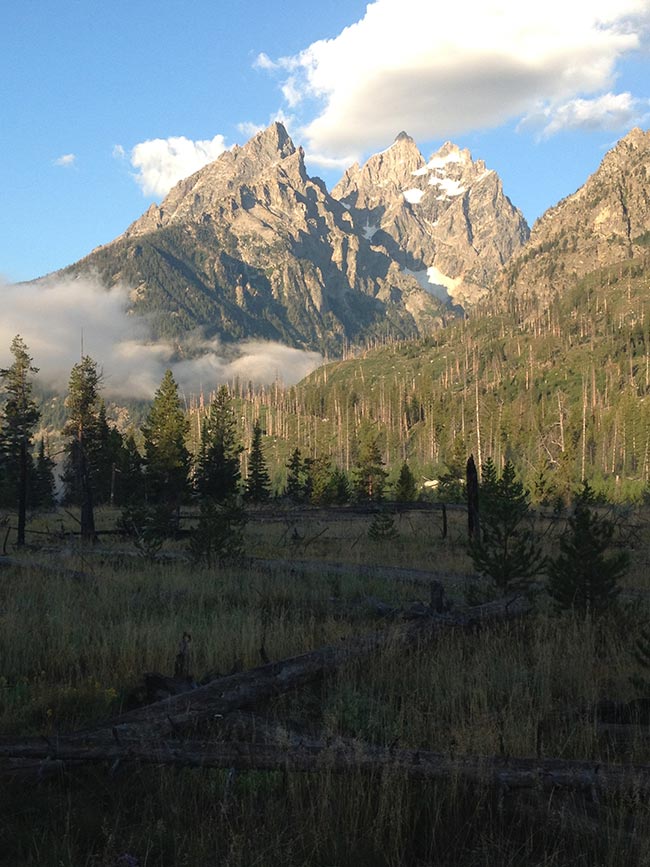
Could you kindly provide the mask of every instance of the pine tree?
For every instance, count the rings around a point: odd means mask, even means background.
[[[115,476],[123,460],[124,441],[122,436],[115,426],[108,423],[105,404],[103,400],[99,400],[98,411],[86,436],[86,448],[90,470],[94,500],[96,505],[109,503],[114,500]]]
[[[142,503],[144,499],[143,469],[144,461],[138,449],[134,435],[130,433],[124,440],[123,447],[120,452],[118,465],[116,469],[116,483],[115,502],[121,506],[125,506]]]
[[[244,551],[244,532],[247,519],[246,511],[234,496],[218,502],[209,497],[201,503],[198,523],[190,535],[190,550],[192,558],[195,562],[205,561],[208,566],[229,564],[242,558]]]
[[[386,511],[380,510],[374,516],[368,530],[368,537],[372,540],[378,542],[386,542],[393,541],[399,538],[399,533],[395,525],[394,518],[392,514]]]
[[[496,478],[496,469],[490,461],[483,465],[482,482],[479,490],[480,512],[480,533],[470,541],[468,550],[477,571],[491,578],[497,588],[504,593],[525,586],[525,582],[539,572],[545,562],[541,550],[533,538],[529,497],[522,483],[516,480],[514,467],[511,462],[506,463],[500,478]]]
[[[306,493],[306,481],[307,469],[301,455],[300,448],[295,448],[291,454],[289,459],[285,466],[288,471],[287,476],[287,481],[284,495],[297,502],[304,500]]]
[[[25,544],[26,515],[29,475],[32,464],[30,452],[30,444],[34,428],[41,415],[32,396],[31,375],[39,371],[34,367],[26,345],[20,335],[15,335],[10,348],[15,361],[9,368],[0,370],[0,374],[7,397],[3,410],[3,420],[2,443],[9,482],[13,481],[14,500],[18,509],[18,534],[17,543],[20,547]]]
[[[378,501],[382,500],[387,473],[384,467],[379,441],[379,435],[371,426],[367,426],[359,433],[358,454],[354,474],[354,488],[357,499],[364,501]]]
[[[270,496],[270,478],[262,447],[262,431],[259,420],[255,420],[248,464],[248,475],[246,480],[244,497],[251,502],[266,502]]]
[[[594,495],[586,481],[559,542],[560,554],[550,561],[546,569],[548,577],[547,590],[559,608],[572,608],[585,615],[600,615],[610,608],[616,600],[620,589],[618,583],[629,567],[629,555],[625,550],[606,557],[606,553],[611,546],[615,525],[608,518],[599,516],[594,506]]]
[[[188,474],[190,463],[190,456],[185,444],[189,425],[181,404],[177,386],[171,371],[167,370],[157,391],[142,431],[144,439],[146,484],[146,492],[149,503],[164,504],[177,513],[188,489]]]
[[[408,464],[405,460],[400,468],[400,473],[395,486],[395,500],[398,502],[412,502],[416,500],[418,492],[415,478]]]
[[[462,436],[457,435],[453,441],[452,448],[445,461],[447,469],[439,475],[439,486],[438,493],[441,500],[446,501],[459,502],[464,499],[465,491],[465,479],[467,452]]]
[[[332,504],[342,505],[349,502],[351,498],[350,484],[346,474],[342,469],[335,467],[332,472],[330,484],[332,492]]]
[[[227,386],[221,386],[210,406],[208,414],[202,426],[200,449],[196,464],[195,485],[200,495],[210,498],[216,502],[221,502],[237,494],[240,481],[240,455],[243,449],[238,440],[236,420],[229,392]]]
[[[66,400],[68,419],[64,428],[64,433],[71,438],[67,451],[63,481],[66,489],[66,499],[79,503],[81,507],[81,537],[87,541],[95,539],[94,513],[94,496],[92,480],[92,468],[89,458],[89,453],[92,449],[92,441],[96,428],[99,406],[98,390],[101,378],[96,362],[88,356],[83,356],[80,362],[73,367],[70,376],[68,394]]]
[[[32,507],[37,509],[48,510],[53,508],[55,504],[55,493],[54,462],[46,452],[44,438],[41,438],[38,445],[37,456],[33,472],[30,498]]]

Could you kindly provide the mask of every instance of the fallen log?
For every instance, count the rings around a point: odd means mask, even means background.
[[[475,629],[494,622],[500,622],[521,616],[531,610],[528,602],[521,597],[499,600],[456,613],[436,614],[358,637],[351,638],[297,656],[274,662],[240,673],[214,679],[195,689],[122,714],[91,730],[93,733],[114,730],[147,738],[176,734],[197,723],[245,708],[253,708],[268,699],[295,689],[338,670],[343,664],[389,646],[405,647],[430,639],[439,629],[454,628]],[[92,733],[82,730],[80,737]]]
[[[136,738],[141,742],[182,735],[196,725],[209,721],[220,720],[235,711],[258,706],[267,699],[297,688],[334,672],[347,662],[388,646],[408,646],[431,638],[439,629],[452,627],[472,630],[491,623],[497,623],[521,616],[531,609],[525,598],[518,597],[514,599],[504,599],[468,609],[462,613],[435,615],[355,638],[243,672],[213,679],[201,686],[111,718],[96,726],[73,733],[66,739],[70,743],[83,744],[91,739]],[[0,775],[11,775],[24,781],[37,780],[58,770],[61,762],[50,762],[46,768],[17,757],[9,763],[2,761]]]
[[[611,794],[633,792],[636,796],[650,794],[650,766],[602,764],[588,761],[547,758],[509,758],[490,756],[453,756],[419,750],[378,747],[359,742],[338,740],[333,744],[309,742],[297,745],[280,746],[273,743],[173,741],[150,743],[117,737],[112,741],[95,738],[84,743],[68,738],[59,738],[52,742],[31,738],[15,741],[0,738],[0,758],[62,763],[89,764],[108,763],[111,767],[144,764],[165,766],[266,771],[369,773],[391,772],[416,780],[460,780],[477,785],[496,786],[506,791],[563,789],[581,792]]]
[[[281,569],[300,574],[315,574],[320,576],[333,575],[354,575],[376,579],[387,580],[419,586],[429,587],[432,582],[441,581],[464,584],[479,577],[475,574],[459,574],[447,572],[398,567],[299,559],[275,559],[252,557],[249,562],[257,569],[269,571]]]

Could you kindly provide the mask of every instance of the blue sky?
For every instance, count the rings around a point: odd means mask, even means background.
[[[388,145],[403,128],[416,139],[425,157],[450,138],[500,173],[507,194],[531,222],[551,205],[580,186],[616,140],[635,125],[650,126],[649,0],[549,0],[532,10],[520,1],[467,0],[461,5],[425,0],[378,0],[370,4],[353,0],[222,2],[162,0],[5,0],[0,9],[0,275],[11,282],[30,279],[64,266],[118,235],[170,186],[184,169],[188,172],[276,118],[284,119],[295,141],[305,146],[309,170],[334,184],[349,159],[362,159]]]

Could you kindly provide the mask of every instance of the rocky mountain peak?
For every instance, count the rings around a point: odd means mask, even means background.
[[[350,210],[355,225],[365,240],[374,245],[382,245],[399,261],[405,271],[424,288],[442,300],[464,303],[475,301],[491,284],[499,270],[527,239],[529,231],[523,217],[504,195],[500,179],[482,160],[473,161],[470,151],[448,141],[425,162],[414,140],[405,133],[400,133],[389,148],[373,156],[361,167],[355,165],[344,176],[331,193]]]
[[[296,148],[282,123],[274,122],[267,128],[260,131],[243,146],[236,146],[220,155],[217,159],[175,185],[160,206],[152,205],[147,212],[127,229],[126,236],[146,233],[174,222],[181,222],[198,217],[202,219],[221,214],[228,200],[237,195],[241,188],[254,182],[268,172],[274,173],[282,163],[287,173],[305,181],[304,150]]]
[[[290,156],[297,151],[294,144],[282,123],[275,121],[265,129],[261,130],[242,147],[238,149],[240,153],[244,153],[248,159],[255,159],[258,163],[268,165]]]
[[[599,167],[579,190],[550,209],[536,221],[526,250],[509,265],[506,281],[509,286],[522,293],[533,286],[537,295],[542,297],[564,292],[582,276],[624,259],[634,258],[645,253],[650,235],[650,133],[634,128],[604,156]]]

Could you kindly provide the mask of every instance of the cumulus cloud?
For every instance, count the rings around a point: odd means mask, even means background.
[[[76,161],[76,155],[73,153],[68,153],[62,155],[54,160],[53,163],[55,166],[66,167],[70,167],[74,165]]]
[[[319,99],[320,113],[304,128],[309,150],[331,157],[363,152],[393,139],[396,130],[404,129],[422,139],[441,138],[495,125],[529,114],[536,105],[555,107],[611,89],[621,57],[639,47],[650,22],[649,0],[549,0],[531,5],[517,0],[466,0],[461,20],[456,5],[425,0],[376,0],[368,5],[364,17],[334,38],[313,43],[297,55],[272,61],[265,55],[257,60],[258,67],[287,76],[282,87],[292,108],[307,100]]]
[[[541,127],[541,138],[547,138],[563,130],[616,130],[634,125],[641,125],[647,117],[650,100],[634,98],[630,92],[616,94],[609,92],[593,99],[577,98],[558,106],[544,107],[528,116],[520,126],[532,126]]]
[[[152,398],[166,369],[170,367],[181,387],[188,392],[198,392],[202,386],[206,391],[237,377],[259,383],[268,383],[278,378],[287,384],[295,383],[324,361],[319,354],[290,348],[280,344],[260,341],[247,341],[234,345],[225,345],[215,340],[207,341],[196,335],[188,344],[186,357],[179,357],[178,345],[150,339],[146,320],[128,314],[128,291],[122,286],[108,291],[89,278],[62,280],[44,280],[28,284],[0,284],[3,301],[3,315],[0,325],[0,366],[7,366],[12,360],[8,349],[15,334],[23,336],[40,371],[39,378],[46,385],[61,390],[65,389],[71,368],[79,359],[82,338],[84,352],[92,356],[104,371],[103,393],[109,397]]]
[[[148,140],[135,145],[130,154],[131,165],[138,171],[134,177],[145,195],[164,197],[179,180],[190,175],[215,159],[227,149],[223,135],[216,135],[213,139],[194,141],[182,136]]]

